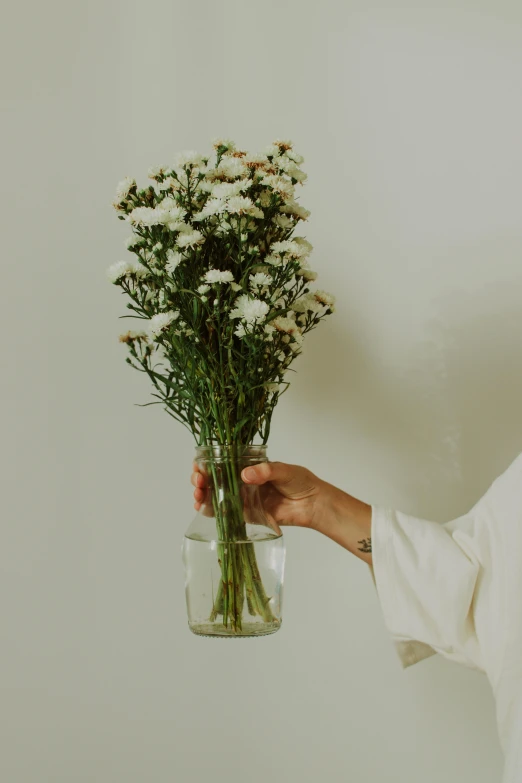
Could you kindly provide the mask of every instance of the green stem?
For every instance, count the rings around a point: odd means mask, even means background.
[[[256,558],[254,544],[247,540],[246,524],[244,518],[239,475],[242,455],[238,453],[238,444],[229,444],[229,451],[222,462],[216,463],[211,457],[210,462],[210,471],[213,479],[212,492],[213,503],[219,540],[217,550],[221,573],[220,584],[209,619],[213,623],[219,614],[223,616],[223,623],[227,628],[229,619],[234,633],[241,633],[243,625],[243,608],[246,595],[248,611],[251,616],[260,615],[265,622],[273,622],[275,618],[269,605],[269,600],[264,589]],[[221,499],[217,497],[220,490],[225,494]]]

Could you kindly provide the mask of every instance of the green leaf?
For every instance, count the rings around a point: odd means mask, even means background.
[[[147,370],[148,374],[152,376],[157,379],[166,386],[173,389],[181,396],[187,399],[191,399],[191,395],[183,388],[161,375],[152,370]]]

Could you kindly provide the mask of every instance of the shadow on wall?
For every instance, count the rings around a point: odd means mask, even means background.
[[[390,472],[412,503],[405,511],[422,516],[434,515],[442,521],[464,514],[522,450],[522,283],[506,282],[493,283],[480,291],[453,290],[432,298],[425,322],[411,339],[411,345],[391,360],[384,359],[364,340],[364,326],[356,325],[344,333],[335,328],[328,336],[328,352],[320,339],[310,341],[310,359],[299,373],[303,376],[299,394],[302,404],[325,411],[324,415],[333,421],[338,438],[348,443],[356,438],[375,443],[383,461],[377,468]]]

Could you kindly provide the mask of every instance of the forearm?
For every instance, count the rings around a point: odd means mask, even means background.
[[[371,522],[372,510],[370,505],[325,482],[325,505],[315,529],[328,537],[368,564],[372,564],[371,543]]]

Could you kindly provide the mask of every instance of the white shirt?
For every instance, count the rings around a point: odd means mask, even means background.
[[[498,731],[505,756],[504,783],[522,783],[522,452],[507,469],[494,481],[481,499],[463,516],[444,524],[414,517],[399,511],[372,505],[372,570],[385,621],[403,665],[407,667],[437,652],[447,658],[484,672],[488,678],[495,696]]]

